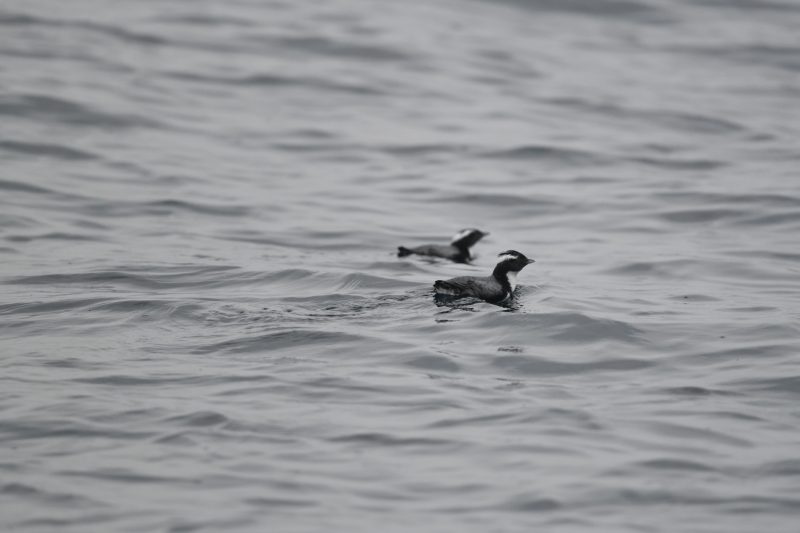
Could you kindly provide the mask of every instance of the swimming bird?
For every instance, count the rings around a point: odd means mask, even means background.
[[[437,296],[456,298],[469,297],[476,297],[491,303],[499,303],[511,298],[516,287],[516,279],[519,272],[527,265],[536,262],[513,249],[498,254],[498,261],[491,276],[485,277],[462,276],[446,280],[437,280],[434,284],[434,290]]]
[[[460,263],[465,263],[471,260],[470,248],[482,238],[490,234],[473,228],[468,228],[460,231],[453,237],[449,245],[436,245],[432,244],[419,246],[412,248],[407,248],[402,246],[398,247],[398,257],[403,257],[414,254],[419,255],[445,258]]]

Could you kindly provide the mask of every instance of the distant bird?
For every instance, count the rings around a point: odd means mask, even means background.
[[[497,263],[491,276],[483,277],[462,276],[446,280],[437,280],[434,284],[434,289],[437,296],[456,298],[471,297],[479,298],[491,303],[499,303],[508,299],[512,296],[516,286],[516,279],[519,272],[527,265],[535,262],[517,251],[509,250],[499,254]]]
[[[419,246],[412,248],[407,248],[402,246],[398,247],[398,257],[403,257],[414,254],[424,256],[439,257],[449,259],[456,262],[465,263],[471,260],[470,248],[482,238],[490,234],[473,228],[460,230],[452,239],[450,245],[436,245],[432,244]]]

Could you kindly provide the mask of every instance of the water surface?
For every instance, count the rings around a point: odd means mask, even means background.
[[[800,517],[800,305],[800,149],[800,6],[797,2],[608,0],[447,0],[398,2],[131,2],[9,0],[0,9],[0,125],[0,523],[6,531],[425,531],[794,532]],[[490,272],[496,254],[512,247],[538,260],[522,273],[515,305],[506,308],[480,303],[437,307],[430,293],[434,279]],[[395,246],[444,241],[463,226],[489,231],[472,266],[394,257]]]

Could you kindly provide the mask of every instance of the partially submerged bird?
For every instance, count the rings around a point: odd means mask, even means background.
[[[516,284],[517,275],[526,265],[536,262],[513,249],[498,254],[498,262],[493,271],[491,276],[485,277],[462,276],[446,280],[437,280],[434,284],[434,290],[437,296],[456,298],[469,297],[479,298],[491,303],[500,303],[510,298],[513,294]]]
[[[398,257],[403,257],[414,254],[419,255],[445,258],[456,262],[465,263],[471,260],[470,248],[482,238],[490,234],[473,228],[462,230],[454,236],[449,245],[436,245],[432,244],[419,246],[412,248],[407,248],[402,246],[398,247]]]

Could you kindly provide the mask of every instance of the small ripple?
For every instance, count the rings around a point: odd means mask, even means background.
[[[717,496],[685,490],[678,491],[659,489],[613,489],[604,496],[597,497],[595,502],[605,500],[605,504],[620,505],[627,509],[632,505],[637,507],[654,505],[659,506],[692,506],[721,507],[725,508],[730,512],[746,512],[757,510],[764,512],[783,512],[787,510],[796,510],[800,504],[800,500],[793,498],[779,498],[771,496],[751,496],[731,497]]]
[[[11,314],[35,314],[53,312],[58,312],[66,310],[73,310],[83,308],[102,302],[109,301],[105,298],[81,298],[79,299],[74,299],[56,300],[44,302],[24,302],[0,304],[0,315]]]
[[[21,315],[22,319],[14,321],[8,319],[0,328],[24,328],[35,327],[34,332],[45,331],[52,334],[58,331],[73,331],[78,327],[92,329],[99,326],[98,317],[103,317],[107,320],[116,320],[114,313],[125,315],[124,320],[134,322],[160,322],[165,319],[180,320],[195,322],[203,317],[203,305],[186,301],[147,299],[122,299],[95,298],[83,299],[55,300],[51,302],[21,302],[0,305],[0,316]],[[55,317],[47,322],[48,315]]]
[[[257,25],[256,21],[234,16],[218,13],[213,15],[206,15],[199,13],[194,14],[164,15],[153,17],[153,21],[188,25],[193,26],[213,27],[220,26],[252,27]]]
[[[683,159],[646,157],[629,157],[628,160],[635,163],[671,170],[691,171],[712,170],[718,169],[727,165],[728,163],[724,161],[700,159]]]
[[[716,389],[710,389],[698,386],[682,386],[680,387],[672,387],[660,389],[658,392],[673,395],[690,397],[713,396],[711,395],[720,396],[734,396],[739,395],[734,392]]]
[[[368,271],[375,271],[390,272],[407,273],[411,272],[416,273],[421,273],[428,275],[429,271],[418,263],[407,261],[378,261],[370,263],[359,268]],[[395,255],[392,250],[392,255]]]
[[[99,302],[88,307],[88,310],[93,312],[126,313],[136,313],[139,319],[150,318],[159,318],[168,316],[174,318],[196,318],[202,310],[203,306],[193,303],[168,300],[134,299],[124,299],[122,300],[114,300]]]
[[[685,223],[701,223],[714,222],[725,219],[734,219],[743,217],[746,213],[746,211],[722,208],[708,208],[706,209],[686,209],[669,211],[656,214],[659,217],[670,222]]]
[[[757,226],[780,225],[789,224],[795,226],[800,220],[800,213],[793,211],[788,211],[781,213],[761,214],[748,217],[739,221],[738,224],[745,226]]]
[[[483,157],[492,159],[549,161],[558,163],[578,165],[590,165],[594,166],[607,163],[607,159],[595,153],[583,150],[574,149],[543,145],[526,145],[509,149],[493,151],[484,153]]]
[[[322,250],[333,250],[339,253],[348,250],[354,250],[363,251],[363,244],[352,240],[347,241],[335,239],[328,239],[320,238],[312,240],[310,232],[303,235],[306,240],[298,240],[297,236],[289,234],[282,234],[264,235],[259,232],[247,232],[239,230],[233,232],[228,232],[215,236],[220,240],[241,242],[273,246],[295,250],[310,250],[318,253]]]
[[[160,284],[147,278],[116,271],[107,271],[103,272],[84,273],[74,274],[51,274],[28,276],[10,279],[7,283],[12,284],[25,284],[48,285],[82,283],[98,283],[117,282],[152,288],[160,286]]]
[[[627,322],[604,318],[596,318],[585,314],[574,312],[564,312],[560,313],[527,313],[510,315],[505,313],[488,315],[479,314],[470,319],[471,323],[478,324],[483,328],[513,326],[522,330],[529,330],[534,329],[549,338],[560,342],[579,343],[596,342],[602,340],[611,340],[641,344],[646,343],[644,332]]]
[[[97,109],[62,98],[49,96],[25,94],[26,95],[10,95],[0,96],[0,116],[7,116],[59,122],[73,126],[85,126],[115,129],[147,127],[148,128],[160,128],[164,126],[152,119],[134,115],[110,113],[101,111]]]
[[[638,370],[655,366],[654,362],[636,359],[609,359],[592,362],[565,362],[530,356],[498,356],[493,359],[491,364],[495,367],[527,375],[567,375],[613,371],[629,371]]]
[[[21,154],[27,156],[40,156],[49,157],[66,160],[90,160],[97,159],[97,156],[89,152],[57,144],[50,144],[15,141],[0,141],[0,150]]]
[[[12,482],[0,485],[0,494],[7,496],[38,500],[42,505],[71,506],[75,506],[98,505],[97,501],[85,497],[67,493],[60,493],[39,489],[33,486],[21,483]]]
[[[409,446],[414,447],[419,446],[428,447],[432,446],[439,447],[458,447],[458,443],[454,441],[443,439],[437,439],[425,437],[400,437],[391,435],[384,433],[355,433],[331,438],[327,439],[331,442],[351,443],[372,446],[404,447]]]
[[[317,505],[317,502],[310,500],[291,499],[283,498],[255,497],[253,498],[245,498],[242,502],[261,508],[267,508],[271,509],[285,507],[293,508],[302,507],[311,507]]]
[[[685,54],[710,57],[716,60],[728,61],[749,66],[755,65],[772,67],[793,73],[800,72],[800,47],[793,45],[746,44],[742,45],[728,44],[726,45],[678,45],[668,48],[672,51]]]
[[[391,155],[402,156],[418,156],[441,155],[463,155],[474,151],[474,148],[467,145],[449,144],[443,143],[433,144],[416,144],[388,145],[377,148],[383,152]]]
[[[100,283],[118,286],[125,285],[150,289],[176,287],[207,286],[214,283],[228,283],[232,275],[228,273],[236,267],[212,265],[208,266],[161,268],[155,267],[148,272],[146,268],[138,269],[146,273],[140,273],[133,271],[112,270],[64,274],[43,274],[7,279],[6,284],[35,285],[71,285],[75,284],[94,285]],[[220,274],[225,274],[225,280],[218,279]],[[240,277],[247,273],[239,273]]]
[[[106,217],[133,217],[170,216],[180,212],[197,213],[207,215],[240,217],[247,215],[250,211],[249,207],[241,205],[210,204],[173,199],[136,202],[126,202],[122,201],[95,203],[89,203],[81,207],[85,214]]]
[[[300,51],[317,55],[359,60],[369,62],[379,61],[384,62],[401,62],[416,59],[416,56],[398,48],[373,44],[366,44],[342,41],[319,36],[309,37],[297,37],[265,38],[271,44],[277,44],[294,53]]]
[[[190,427],[202,427],[217,426],[225,424],[229,422],[228,418],[222,414],[214,411],[199,411],[186,414],[170,417],[164,420],[167,424]]]
[[[746,130],[744,126],[731,120],[697,114],[662,111],[650,111],[637,113],[644,119],[657,121],[664,125],[673,129],[695,133],[702,133],[715,135],[729,133],[736,133]]]
[[[394,289],[408,287],[418,287],[419,283],[391,278],[382,277],[361,273],[354,273],[343,276],[338,289],[341,290],[350,290],[358,288],[371,289]]]
[[[19,26],[40,26],[56,28],[79,29],[109,36],[118,40],[133,44],[146,45],[160,45],[168,43],[165,39],[155,35],[132,31],[120,26],[100,23],[92,21],[72,19],[58,19],[33,16],[26,14],[0,13],[0,25]]]
[[[661,422],[650,422],[646,424],[653,432],[661,436],[677,439],[683,441],[696,440],[708,443],[719,444],[741,448],[749,448],[755,445],[749,440],[733,436],[706,428],[698,428],[680,424]]]
[[[168,434],[160,436],[152,441],[158,444],[163,444],[175,446],[197,446],[198,442],[184,432],[173,432]]]
[[[426,356],[421,356],[406,362],[405,364],[411,367],[434,371],[454,373],[460,371],[460,366],[449,358],[441,356],[428,355]]]
[[[608,274],[628,276],[633,275],[648,275],[668,278],[683,277],[685,272],[698,267],[698,262],[692,260],[681,259],[677,260],[673,260],[645,262],[633,262],[603,271]]]
[[[56,439],[74,438],[83,440],[91,438],[100,439],[118,439],[124,441],[132,441],[151,437],[153,433],[144,431],[129,431],[111,428],[107,426],[93,425],[81,421],[63,420],[44,420],[40,419],[35,421],[4,420],[0,428],[1,440],[6,442],[10,441],[36,439],[45,439],[49,441]]]
[[[800,5],[788,3],[765,0],[691,0],[694,4],[716,8],[727,8],[737,10],[769,11],[790,12],[800,11]]]
[[[536,513],[559,510],[564,506],[557,500],[549,498],[533,498],[521,496],[517,496],[506,502],[496,506],[499,509],[511,512]]]
[[[525,207],[534,211],[539,210],[544,211],[545,209],[550,210],[559,208],[563,209],[563,204],[554,201],[517,194],[493,193],[453,193],[441,194],[429,200],[430,202],[439,203],[472,204],[480,206],[505,207]]]
[[[40,19],[26,14],[22,14],[6,12],[0,12],[0,25],[13,26],[23,26],[36,24]]]
[[[16,181],[0,180],[0,190],[8,191],[32,193],[37,194],[49,194],[54,192],[49,189],[42,187]]]
[[[731,361],[750,360],[754,360],[764,361],[771,358],[775,358],[785,356],[793,351],[790,346],[778,344],[757,344],[752,346],[742,346],[712,351],[685,354],[680,356],[681,359],[689,363],[698,364],[716,364]]]
[[[263,352],[318,345],[328,346],[346,343],[364,342],[366,337],[339,332],[333,332],[317,330],[298,329],[228,340],[197,347],[192,352],[201,354],[212,353],[242,353]]]
[[[692,203],[704,205],[725,204],[749,204],[761,209],[765,207],[783,208],[790,207],[800,207],[800,197],[786,194],[742,194],[700,191],[682,192],[670,191],[652,193],[652,197],[660,202],[673,203]]]
[[[332,79],[309,76],[289,76],[281,74],[267,73],[236,76],[223,76],[171,71],[162,73],[162,75],[176,80],[191,82],[200,82],[204,84],[217,84],[244,87],[284,88],[289,89],[305,88],[326,93],[334,92],[364,96],[374,96],[385,95],[384,91],[374,86],[345,82],[336,81]]]
[[[751,379],[732,382],[731,385],[735,385],[753,391],[763,391],[790,394],[793,395],[800,395],[800,375],[793,375],[762,379]]]
[[[260,279],[265,281],[280,282],[301,281],[318,275],[315,272],[304,269],[292,268],[294,269],[288,269],[267,273]]]
[[[343,391],[354,391],[368,393],[381,393],[386,391],[381,387],[363,384],[347,378],[331,377],[326,376],[304,382],[303,385],[308,387],[326,390]]]
[[[191,484],[193,479],[173,476],[167,476],[137,472],[124,468],[95,468],[89,471],[67,470],[58,472],[59,475],[71,477],[76,477],[100,480],[106,480],[125,483],[148,484],[177,483]]]
[[[675,301],[707,302],[711,302],[720,301],[720,299],[709,295],[701,294],[693,293],[695,294],[689,294],[670,296],[669,299]]]
[[[601,2],[596,2],[592,0],[500,0],[504,3],[512,5],[521,9],[528,10],[538,15],[542,13],[551,12],[584,17],[620,19],[630,19],[639,23],[646,23],[663,24],[673,22],[673,18],[664,11],[652,5],[641,2],[629,0],[605,0]],[[489,3],[494,3],[495,0],[490,0]]]
[[[729,133],[736,133],[746,130],[744,126],[731,120],[694,113],[685,113],[656,109],[642,109],[626,107],[605,102],[600,103],[580,98],[570,97],[562,97],[545,100],[550,104],[561,106],[571,109],[577,109],[616,119],[620,118],[629,118],[639,120],[650,125],[657,123],[669,128],[681,131],[686,131],[694,134],[699,133],[715,135]],[[650,144],[640,146],[660,152],[673,152],[676,148]]]
[[[713,472],[717,471],[716,469],[698,462],[667,458],[660,459],[655,459],[638,462],[634,465],[648,469],[675,471]]]
[[[76,378],[71,381],[78,383],[82,383],[96,385],[121,386],[130,386],[134,387],[145,386],[162,386],[168,384],[179,384],[190,385],[207,382],[209,378],[202,376],[162,376],[144,377],[128,375],[113,374],[82,378]]]
[[[80,241],[93,242],[103,242],[107,240],[105,238],[93,235],[67,233],[61,232],[52,232],[38,235],[9,235],[4,238],[10,242],[21,242],[25,243],[41,240]]]
[[[758,469],[759,474],[763,474],[775,476],[800,476],[800,459],[785,459],[787,460],[770,461],[760,466]]]
[[[469,427],[482,426],[488,423],[502,423],[515,416],[511,413],[498,413],[496,414],[464,417],[443,419],[430,424],[427,426],[434,429],[439,428],[445,428],[466,426]]]

